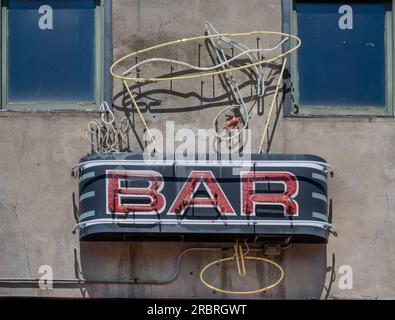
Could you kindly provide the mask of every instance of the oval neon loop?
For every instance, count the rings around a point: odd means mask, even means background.
[[[254,32],[240,33],[229,33],[217,34],[187,38],[164,43],[133,52],[124,56],[113,63],[110,69],[110,72],[113,77],[122,80],[127,80],[141,83],[142,82],[148,82],[171,81],[193,79],[209,76],[218,75],[238,70],[244,70],[256,66],[273,62],[288,55],[299,48],[301,44],[301,40],[296,36],[280,32],[270,31],[252,31]],[[230,37],[260,36],[264,36],[263,35],[272,36],[279,36],[287,38],[289,40],[295,40],[296,44],[288,50],[274,57],[269,59],[232,68],[212,72],[200,73],[184,76],[152,78],[141,78],[126,76],[121,74],[117,74],[114,70],[119,64],[129,58],[161,48],[177,44],[198,40],[204,40],[213,38]]]
[[[216,260],[210,263],[203,268],[200,273],[200,279],[203,284],[207,287],[217,292],[228,294],[236,294],[240,295],[255,294],[261,293],[269,290],[274,288],[280,284],[284,277],[284,270],[280,265],[273,261],[262,257],[246,256],[245,255],[243,259],[247,260],[260,261],[271,264],[280,271],[280,276],[276,281],[269,285],[255,290],[245,291],[238,291],[228,290],[216,287],[206,281],[204,277],[204,273],[211,267],[216,264],[222,263],[235,260],[235,256],[232,257]]]

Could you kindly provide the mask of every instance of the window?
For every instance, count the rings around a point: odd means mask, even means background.
[[[283,1],[283,5],[289,7],[284,26],[293,34],[298,35],[302,41],[302,45],[295,55],[291,57],[291,67],[292,97],[289,101],[288,113],[298,115],[392,115],[392,12],[391,3],[387,1],[316,1],[298,0],[296,1]]]
[[[108,21],[104,22],[104,16],[110,16],[104,12],[103,1],[95,0],[9,0],[2,2],[2,73],[1,108],[18,110],[35,109],[95,109],[105,96],[105,86],[111,82],[104,79],[104,69],[112,61],[104,62],[105,49],[105,25],[109,25]]]

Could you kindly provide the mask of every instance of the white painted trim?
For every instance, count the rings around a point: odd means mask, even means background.
[[[313,192],[312,194],[312,198],[321,200],[327,203],[327,198],[324,194]]]
[[[91,160],[89,161],[82,162],[78,165],[83,169],[87,169],[91,167],[112,165],[112,166],[135,165],[148,166],[152,165],[169,166],[179,165],[182,166],[201,166],[224,167],[243,167],[247,166],[254,167],[304,167],[320,170],[328,168],[332,169],[331,165],[325,162],[297,160],[293,161],[288,160],[286,161],[277,161],[267,160],[246,162],[238,161],[181,161],[159,160]]]
[[[95,191],[90,191],[88,192],[87,192],[83,194],[80,195],[80,202],[86,199],[90,198],[95,197]]]
[[[317,179],[323,181],[325,183],[327,183],[327,179],[326,176],[313,172],[312,174],[312,178],[315,179]]]
[[[322,220],[327,222],[328,220],[328,216],[324,214],[317,212],[313,212],[312,215],[312,217]]]
[[[200,225],[213,226],[217,225],[230,226],[288,226],[295,226],[316,227],[328,230],[335,228],[332,224],[325,222],[306,220],[291,221],[273,220],[202,220],[190,220],[182,219],[184,220],[168,219],[120,219],[102,218],[76,224],[73,229],[82,229],[87,226],[105,224],[128,224],[135,225],[148,224],[171,225]]]

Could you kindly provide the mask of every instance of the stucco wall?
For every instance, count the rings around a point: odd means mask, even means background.
[[[51,265],[55,279],[73,279],[77,276],[93,280],[166,279],[174,272],[176,255],[183,249],[193,246],[214,246],[206,243],[139,243],[119,242],[79,243],[78,234],[71,233],[76,220],[78,197],[77,182],[70,173],[80,158],[91,151],[91,146],[83,134],[88,122],[99,115],[92,113],[77,112],[55,113],[15,113],[0,111],[0,118],[0,278],[38,278],[40,265]],[[331,287],[329,298],[395,298],[395,250],[394,245],[395,171],[391,165],[395,155],[395,129],[393,119],[290,119],[279,116],[270,153],[312,153],[323,157],[335,167],[335,176],[329,179],[329,190],[333,203],[333,221],[338,232],[338,238],[330,237],[328,245],[294,245],[273,259],[282,264],[287,276],[279,287],[264,294],[249,298],[319,298],[328,295],[324,287]],[[240,32],[258,30],[281,30],[281,1],[252,0],[248,1],[169,0],[163,1],[113,0],[113,45],[115,58],[137,49],[168,41],[202,34],[204,22],[209,19],[222,32]],[[223,297],[223,295],[211,292],[199,282],[199,270],[214,258],[230,255],[230,251],[214,252],[189,252],[182,258],[179,277],[169,285],[120,285],[110,284],[56,285],[54,290],[43,290],[24,284],[0,284],[0,295],[120,297]],[[153,94],[162,101],[143,110],[149,126],[163,130],[166,120],[174,121],[176,128],[210,128],[214,115],[225,106],[213,98],[211,81],[205,82],[203,92],[199,81],[188,83],[174,83],[172,90],[183,93],[194,92],[206,99],[197,99],[196,95],[178,96],[168,92]],[[118,116],[129,115],[133,129],[130,135],[131,151],[140,152],[143,129],[138,117],[123,94],[121,83],[114,81],[114,106]],[[245,283],[238,283],[230,268],[220,270],[221,284],[246,287],[273,275],[269,269],[252,265]],[[256,153],[270,98],[264,100],[264,114],[257,112],[257,107],[251,102],[252,151]],[[353,269],[353,290],[341,290],[338,284],[341,276],[338,272],[340,265],[350,265]],[[173,58],[197,59],[197,49],[191,48],[170,52]],[[330,284],[332,262],[337,278]],[[222,86],[216,82],[218,97]]]

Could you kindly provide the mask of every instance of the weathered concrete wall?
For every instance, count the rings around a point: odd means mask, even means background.
[[[0,278],[37,278],[40,265],[52,265],[55,279],[72,279],[79,277],[94,280],[164,280],[171,276],[175,268],[175,258],[180,251],[191,246],[209,246],[213,244],[101,242],[80,243],[72,228],[76,221],[78,198],[77,183],[70,172],[81,157],[90,152],[91,147],[84,137],[87,122],[98,116],[94,113],[73,112],[63,113],[13,113],[1,111],[0,116],[0,257]],[[393,119],[286,119],[280,115],[271,148],[271,153],[309,153],[322,156],[335,167],[335,176],[329,180],[330,195],[333,200],[333,219],[339,234],[338,238],[331,237],[328,245],[295,245],[284,251],[281,257],[273,258],[284,266],[286,274],[283,284],[274,290],[252,298],[318,298],[328,296],[325,287],[330,287],[329,298],[395,298],[395,250],[394,245],[395,171],[391,165],[395,155],[395,129]],[[171,40],[202,34],[204,22],[209,19],[220,31],[237,32],[257,30],[281,30],[281,4],[276,0],[227,1],[189,0],[146,1],[113,0],[113,16],[114,58],[119,57],[128,52]],[[26,285],[0,284],[0,295],[30,295],[110,297],[225,297],[206,288],[199,282],[199,271],[207,263],[217,258],[230,255],[230,251],[210,252],[189,252],[182,258],[179,277],[169,285],[119,285],[111,284],[59,285],[53,290],[33,289]],[[139,102],[150,126],[163,130],[166,119],[174,121],[176,128],[210,128],[213,118],[226,104],[226,97],[222,96],[220,83],[216,83],[216,94],[212,94],[212,82],[206,81],[202,92],[198,81],[194,83],[174,83],[172,90],[193,95],[177,95],[169,91],[151,92],[150,96],[162,100],[158,105],[152,104],[147,109],[148,99],[142,96]],[[143,128],[137,114],[131,111],[130,102],[124,97],[121,84],[117,80],[114,84],[114,104],[119,116],[126,114],[130,117],[133,128],[130,137],[132,151],[141,152]],[[227,286],[250,288],[254,283],[273,276],[268,268],[250,265],[248,277],[244,283],[238,283],[232,268],[221,268],[217,282]],[[264,114],[259,113],[253,101],[248,103],[251,108],[252,152],[256,150],[267,112],[269,97],[264,102]],[[341,265],[350,265],[353,269],[354,282],[351,290],[341,290],[338,283],[341,276],[338,272]],[[197,47],[170,52],[175,59],[182,57],[197,62]],[[332,262],[337,278],[330,283]]]

